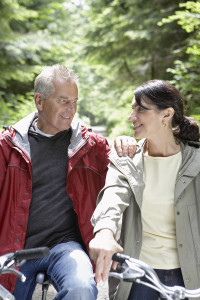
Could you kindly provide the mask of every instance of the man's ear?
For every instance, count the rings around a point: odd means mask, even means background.
[[[42,95],[39,93],[35,93],[34,98],[36,107],[38,111],[41,111],[43,106],[43,100],[42,102],[43,98]]]

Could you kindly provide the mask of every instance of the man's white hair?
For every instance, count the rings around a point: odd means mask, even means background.
[[[57,65],[49,66],[45,66],[42,70],[40,74],[36,77],[34,85],[34,91],[35,93],[39,93],[46,99],[48,99],[49,95],[55,92],[54,83],[53,85],[53,80],[59,79],[63,79],[72,82],[78,83],[78,76],[72,69],[62,65],[56,64]]]

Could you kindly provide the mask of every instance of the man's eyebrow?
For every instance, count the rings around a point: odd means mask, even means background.
[[[69,100],[69,97],[67,96],[68,97],[64,96],[60,96],[60,99]],[[72,100],[70,101],[78,100],[80,98],[76,97],[76,98]]]

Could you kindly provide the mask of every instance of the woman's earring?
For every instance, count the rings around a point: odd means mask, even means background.
[[[163,127],[166,127],[166,123],[163,121],[162,120]]]

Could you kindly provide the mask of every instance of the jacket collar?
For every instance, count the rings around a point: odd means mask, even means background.
[[[38,116],[37,112],[34,112],[28,115],[24,118],[22,119],[14,125],[12,126],[15,130],[21,137],[23,139],[24,136],[27,135],[29,128],[31,125],[34,119],[36,119]]]
[[[88,134],[86,128],[81,122],[80,120],[74,119],[73,120],[71,124],[72,132],[72,134],[69,147],[68,150],[68,154],[70,157],[72,153],[82,145],[83,145],[88,137]]]
[[[20,145],[28,154],[30,157],[30,146],[28,138],[28,131],[33,121],[33,120],[37,118],[37,114],[38,113],[34,112],[25,117],[15,124],[16,125],[11,126],[16,132],[16,134],[14,138],[14,141]]]
[[[131,175],[136,177],[140,177],[139,174],[143,173],[143,156],[142,154],[143,152],[146,139],[141,139],[143,140],[140,140],[137,146],[136,152],[133,158],[125,157],[119,157],[116,152],[114,148],[112,148],[112,150],[109,156],[110,160],[111,161],[117,166],[121,169],[124,174]],[[178,174],[178,178],[182,176],[193,177],[198,176],[196,175],[200,173],[200,147],[198,150],[197,148],[198,144],[194,146],[195,145],[189,145],[191,144],[180,142],[182,157],[182,161]]]
[[[193,143],[193,144],[180,142],[180,144],[182,156],[182,163],[179,172],[179,176],[183,175],[191,177],[195,177],[200,171],[200,148],[196,149],[199,145],[199,143]],[[146,139],[141,139],[138,143],[136,151],[135,156],[131,159],[127,157],[122,158],[118,157],[118,156],[115,150],[113,148],[110,155],[110,159],[115,161],[124,168],[126,169],[125,165],[127,164],[129,160],[132,160],[132,165],[135,169],[138,172],[143,171],[143,167],[141,163],[142,161],[141,159]]]
[[[14,140],[16,142],[30,155],[30,147],[28,137],[28,132],[31,125],[33,121],[37,118],[38,118],[38,114],[37,112],[33,112],[22,119],[14,125],[10,127],[12,127],[15,129],[16,133]],[[89,135],[88,136],[87,128],[82,124],[80,120],[76,119],[73,119],[71,125],[72,130],[72,134],[69,147],[68,150],[69,155],[77,148],[81,145],[84,144]]]

